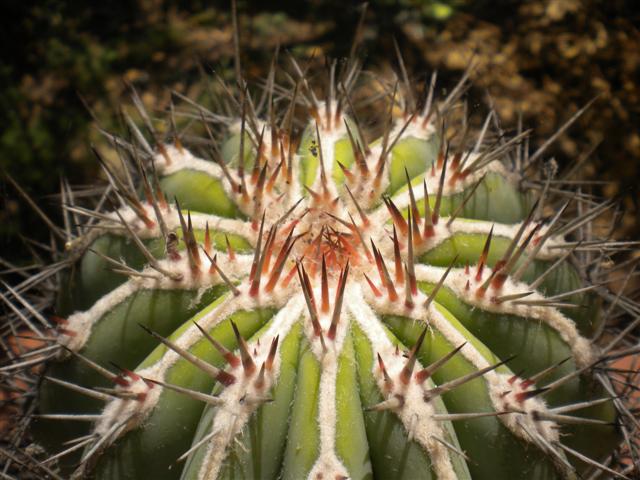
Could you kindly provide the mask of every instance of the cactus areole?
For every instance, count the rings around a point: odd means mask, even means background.
[[[548,189],[521,191],[524,134],[498,139],[489,122],[473,136],[447,116],[460,100],[460,86],[444,99],[433,98],[433,86],[419,108],[401,85],[375,120],[386,127],[380,139],[368,143],[350,97],[358,75],[355,66],[334,81],[334,65],[320,101],[294,62],[300,80],[287,93],[290,105],[280,116],[273,111],[273,82],[263,116],[246,90],[228,100],[236,117],[228,118],[189,102],[191,120],[199,124],[204,136],[193,146],[176,134],[171,142],[161,141],[135,93],[143,129],[128,118],[130,134],[126,139],[110,137],[129,173],[118,175],[105,163],[113,208],[86,213],[93,227],[68,246],[79,257],[60,296],[56,342],[63,346],[42,379],[34,435],[52,455],[48,462],[72,478],[121,479],[489,479],[494,480],[576,478],[588,471],[610,471],[601,463],[619,443],[618,416],[610,395],[593,369],[603,354],[589,339],[599,326],[600,306],[571,259],[574,232],[603,209],[597,206],[578,217],[567,216],[572,206],[552,199]],[[294,138],[294,104],[305,105],[310,113],[304,133]]]

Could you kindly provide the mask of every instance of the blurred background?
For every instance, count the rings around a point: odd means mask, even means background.
[[[440,0],[371,0],[366,14],[361,52],[367,70],[382,74],[398,67],[392,39],[396,38],[410,73],[418,81],[424,81],[435,68],[439,71],[438,89],[445,91],[458,81],[473,55],[477,64],[468,96],[471,110],[492,101],[505,128],[515,128],[520,114],[526,127],[533,128],[532,148],[540,144],[581,107],[597,96],[596,102],[548,152],[563,166],[594,149],[593,161],[583,167],[586,178],[596,180],[595,193],[621,199],[625,212],[615,230],[617,239],[639,237],[640,111],[640,11],[636,1],[610,0]],[[84,99],[102,127],[117,129],[119,107],[130,102],[126,82],[134,83],[149,110],[163,113],[168,107],[172,89],[196,98],[206,87],[206,77],[214,70],[227,80],[233,77],[230,2],[186,2],[151,0],[95,2],[46,0],[36,2],[4,0],[0,9],[0,165],[55,219],[60,219],[60,178],[64,175],[77,188],[96,183],[101,174],[88,146],[105,144],[80,97]],[[349,54],[362,6],[357,2],[308,0],[238,1],[243,66],[250,82],[264,79],[276,45],[300,58],[312,55],[320,67],[325,57],[342,58]],[[19,264],[29,261],[37,242],[48,243],[48,229],[4,179],[0,184],[0,256]]]

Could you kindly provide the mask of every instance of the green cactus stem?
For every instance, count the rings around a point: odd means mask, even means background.
[[[572,234],[608,207],[595,205],[574,216],[572,204],[543,191],[521,191],[522,172],[509,164],[512,152],[522,152],[523,133],[511,140],[489,141],[490,129],[483,128],[471,144],[463,131],[454,142],[442,127],[459,128],[449,115],[460,98],[461,87],[439,102],[430,96],[419,109],[411,102],[406,81],[380,119],[387,127],[381,138],[368,143],[350,99],[359,67],[349,64],[337,82],[333,63],[326,98],[320,102],[294,61],[299,80],[285,113],[277,120],[272,105],[263,117],[246,91],[230,101],[236,111],[223,137],[207,136],[214,160],[202,158],[177,136],[173,143],[150,142],[132,120],[133,140],[114,139],[121,154],[139,174],[131,186],[105,167],[119,209],[87,213],[96,218],[92,229],[69,245],[79,259],[60,297],[56,343],[62,345],[41,382],[34,428],[37,440],[53,455],[48,463],[72,478],[119,479],[471,479],[574,479],[592,470],[613,474],[603,462],[620,441],[619,416],[608,382],[595,368],[613,347],[598,348],[590,339],[602,326],[599,298],[571,256],[578,244]],[[290,120],[297,101],[308,107],[310,117],[298,142]],[[217,122],[196,109],[192,114],[208,132]]]

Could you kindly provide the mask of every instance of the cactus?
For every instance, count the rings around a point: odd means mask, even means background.
[[[356,62],[345,65],[338,81],[334,61],[321,101],[294,60],[295,87],[275,90],[273,70],[265,88],[264,116],[245,88],[227,98],[230,117],[191,102],[182,114],[201,124],[203,137],[190,143],[174,130],[173,142],[163,142],[134,90],[133,96],[145,133],[125,113],[130,137],[108,136],[124,163],[124,177],[100,159],[111,185],[106,195],[120,205],[106,210],[67,206],[72,213],[89,217],[92,228],[67,246],[73,266],[58,299],[57,336],[48,340],[58,349],[41,382],[32,428],[36,440],[52,454],[44,463],[74,478],[119,479],[312,478],[573,479],[589,471],[624,477],[603,462],[618,445],[625,415],[605,373],[595,368],[608,360],[622,336],[599,348],[589,339],[602,329],[602,288],[586,283],[583,269],[572,260],[582,238],[575,234],[611,205],[596,205],[572,217],[572,202],[553,195],[549,168],[536,189],[522,190],[523,174],[536,164],[543,150],[527,157],[521,132],[510,140],[490,134],[491,113],[471,142],[471,129],[452,118],[453,107],[459,103],[465,79],[444,99],[434,98],[435,75],[420,106],[407,76],[389,92],[388,110],[377,114],[385,133],[369,144],[351,98],[360,71]],[[311,115],[298,142],[294,132],[296,103],[306,106]],[[273,91],[281,91],[290,104],[277,120]],[[211,129],[226,125],[222,141]],[[194,155],[199,144],[206,153],[210,159]]]

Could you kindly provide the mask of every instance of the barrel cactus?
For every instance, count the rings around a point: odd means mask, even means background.
[[[597,369],[618,344],[620,337],[599,348],[589,339],[602,329],[602,302],[573,255],[585,237],[576,233],[610,205],[592,205],[553,196],[552,168],[536,174],[540,152],[528,157],[521,132],[510,139],[494,127],[492,113],[476,131],[456,118],[465,79],[445,99],[434,96],[435,76],[420,102],[407,78],[388,87],[386,109],[367,121],[358,118],[351,96],[359,79],[357,63],[348,63],[338,74],[332,63],[318,92],[294,60],[289,85],[275,86],[273,74],[267,80],[263,102],[257,103],[243,83],[227,90],[228,112],[214,112],[190,100],[168,116],[172,140],[163,139],[134,91],[141,127],[125,115],[128,135],[107,135],[124,165],[122,174],[103,161],[110,186],[96,211],[69,205],[68,211],[90,218],[86,234],[68,243],[72,263],[59,296],[56,335],[48,340],[58,349],[42,378],[32,424],[34,439],[51,454],[43,464],[70,478],[123,479],[307,478],[314,479],[516,479],[578,478],[589,472],[617,475],[605,461],[620,441],[620,403],[603,371]],[[181,136],[173,122],[178,114],[197,125],[202,137]],[[380,139],[368,143],[364,132],[371,119],[384,128]],[[299,104],[310,113],[305,128],[297,128]],[[524,172],[538,181],[539,189],[522,189]]]

